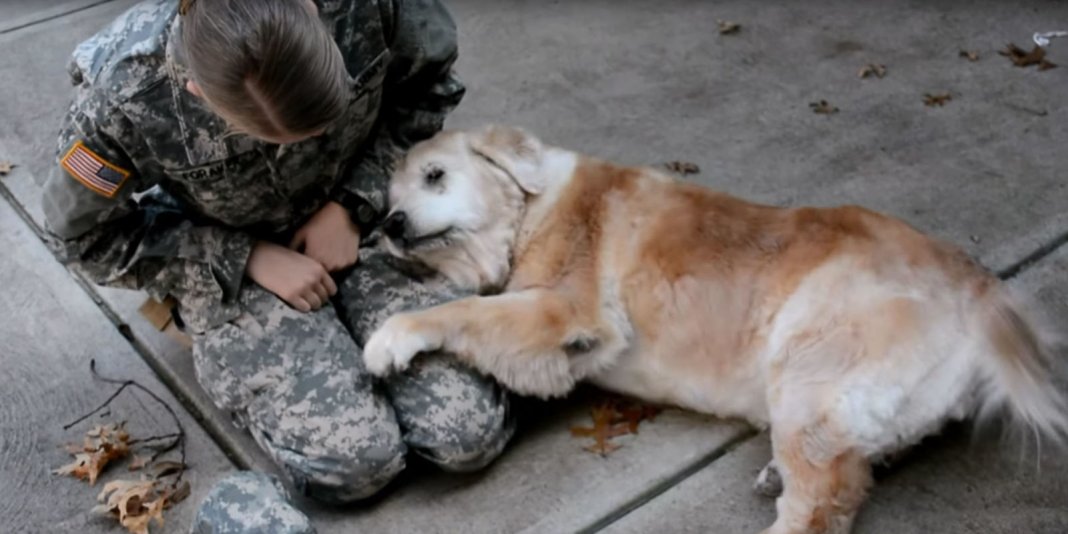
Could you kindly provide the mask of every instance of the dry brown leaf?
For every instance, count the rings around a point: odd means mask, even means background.
[[[971,62],[975,62],[979,60],[980,56],[978,51],[970,51],[962,49],[959,52],[959,56],[966,59]]]
[[[640,422],[653,419],[661,410],[638,402],[621,399],[609,399],[591,408],[592,427],[575,426],[570,428],[571,434],[576,437],[587,437],[595,439],[593,443],[583,449],[604,456],[622,447],[610,440],[620,436],[637,433]]]
[[[138,513],[137,506],[148,498],[155,490],[158,482],[147,480],[116,480],[106,483],[97,497],[98,502],[102,503],[109,512],[113,512],[123,517],[132,513]]]
[[[858,77],[863,79],[872,76],[882,79],[886,74],[887,70],[885,65],[877,64],[867,64],[858,71]]]
[[[1039,71],[1049,70],[1057,66],[1045,59],[1046,52],[1043,47],[1036,45],[1029,52],[1020,48],[1012,43],[1007,43],[1005,50],[999,51],[999,54],[1008,57],[1016,67],[1025,67],[1037,65]]]
[[[149,526],[151,522],[155,521],[158,527],[162,528],[164,525],[163,511],[167,501],[163,496],[155,500],[142,505],[142,513],[137,515],[129,516],[124,519],[120,520],[120,524],[133,534],[149,534]]]
[[[16,166],[10,162],[5,160],[0,160],[0,176],[5,176],[9,174]]]
[[[696,163],[681,161],[673,161],[662,164],[669,171],[684,176],[700,173],[700,168]]]
[[[183,481],[173,488],[173,492],[169,496],[167,500],[166,507],[168,508],[185,500],[191,494],[191,487],[188,481]]]
[[[179,462],[168,461],[154,463],[146,469],[144,475],[149,478],[158,480],[167,476],[174,475],[183,472],[187,466]]]
[[[731,21],[721,20],[717,20],[718,30],[721,35],[730,35],[739,32],[741,28],[740,24]]]
[[[116,424],[100,425],[88,431],[81,452],[76,452],[69,448],[67,449],[74,457],[74,461],[57,469],[53,473],[59,475],[71,476],[80,480],[87,480],[91,486],[95,485],[96,481],[108,464],[126,457],[130,454],[129,441],[129,436],[125,429],[125,422]]]
[[[90,477],[90,465],[92,461],[92,456],[88,453],[81,452],[74,454],[74,461],[59,468],[53,471],[53,474],[70,476],[82,480],[88,480]]]
[[[949,93],[924,93],[924,104],[929,107],[939,106],[939,107],[943,106],[948,102],[952,100],[952,95]]]
[[[652,421],[662,410],[658,407],[647,405],[640,403],[634,403],[629,406],[616,407],[619,418],[618,422],[625,422],[628,426],[629,433],[637,434],[641,422],[647,420]]]
[[[177,433],[151,436],[141,439],[131,439],[124,423],[98,425],[87,431],[81,448],[72,444],[65,447],[74,457],[74,462],[56,469],[55,473],[89,481],[92,486],[106,466],[115,461],[131,455],[131,449],[155,451],[149,456],[136,455],[129,464],[129,470],[143,470],[140,480],[118,480],[107,483],[97,498],[103,504],[93,507],[94,512],[113,517],[128,531],[135,534],[148,534],[152,524],[162,527],[164,523],[163,511],[187,498],[191,491],[189,483],[181,479],[187,467],[185,463],[185,436],[180,421],[172,408],[149,389],[131,380],[105,379],[96,372],[95,361],[91,359],[89,367],[95,377],[122,384],[102,405],[65,426],[65,430],[101,412],[121,393],[129,386],[144,392],[166,408],[178,429]],[[180,461],[149,463],[155,458],[175,448],[179,447]],[[161,479],[174,475],[174,479]]]
[[[815,114],[823,114],[828,115],[839,112],[838,108],[831,105],[825,100],[822,100],[808,104]]]
[[[97,500],[105,504],[93,508],[94,512],[115,518],[129,532],[136,534],[148,534],[150,522],[155,521],[159,527],[163,526],[163,510],[167,505],[170,490],[158,491],[158,482],[149,480],[116,480],[105,485]]]

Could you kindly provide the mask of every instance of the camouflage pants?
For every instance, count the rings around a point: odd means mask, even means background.
[[[425,356],[407,372],[377,383],[366,373],[359,348],[375,327],[395,312],[437,304],[461,296],[439,278],[420,280],[398,269],[393,259],[381,252],[362,249],[360,262],[339,284],[339,291],[332,305],[310,313],[297,312],[271,293],[251,283],[239,295],[244,315],[208,332],[194,333],[194,361],[198,380],[219,408],[232,413],[239,424],[246,427],[262,448],[286,471],[299,491],[314,499],[330,503],[345,503],[367,497],[380,490],[403,469],[408,448],[447,470],[466,471],[483,468],[501,452],[514,430],[506,394],[493,382],[442,354]]]

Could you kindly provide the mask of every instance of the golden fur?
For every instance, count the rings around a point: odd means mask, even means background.
[[[504,287],[502,294],[470,298],[390,318],[364,347],[368,368],[377,375],[402,368],[418,353],[442,348],[522,393],[545,396],[565,394],[581,379],[622,393],[771,427],[775,461],[785,481],[773,533],[847,532],[871,482],[870,461],[907,447],[950,420],[966,417],[991,406],[1008,404],[1026,423],[1054,435],[1064,435],[1064,402],[1049,380],[1043,346],[996,279],[954,247],[929,238],[901,221],[858,207],[784,209],[759,205],[671,178],[652,169],[625,167],[547,146],[518,129],[493,127],[477,132],[446,132],[414,148],[395,175],[391,195],[394,213],[405,213],[405,232],[389,239],[394,253],[423,261],[459,283],[485,290]],[[443,178],[429,185],[428,169],[439,169]]]

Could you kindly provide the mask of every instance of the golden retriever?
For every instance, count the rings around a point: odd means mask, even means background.
[[[628,395],[770,427],[775,463],[784,481],[772,533],[848,532],[871,483],[871,463],[915,443],[947,423],[1005,406],[1034,430],[1059,438],[1068,430],[1064,399],[1052,382],[1046,346],[998,280],[957,249],[928,237],[899,220],[857,207],[786,209],[759,205],[674,179],[653,169],[620,166],[545,144],[522,130],[496,126],[476,131],[447,131],[414,147],[398,167],[391,183],[391,212],[383,227],[391,253],[424,263],[459,284],[488,294],[390,317],[366,342],[363,361],[376,376],[404,369],[419,352],[445,350],[520,393],[542,396],[566,395],[580,379]]]

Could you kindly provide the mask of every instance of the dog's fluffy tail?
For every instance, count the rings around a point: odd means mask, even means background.
[[[1051,348],[1052,342],[1041,337],[1035,326],[1022,315],[1016,301],[1004,287],[998,287],[984,297],[982,319],[992,350],[988,352],[983,363],[986,385],[979,413],[988,415],[1005,406],[1023,423],[1033,431],[1062,445],[1068,442],[1068,402],[1055,381],[1055,367]]]

